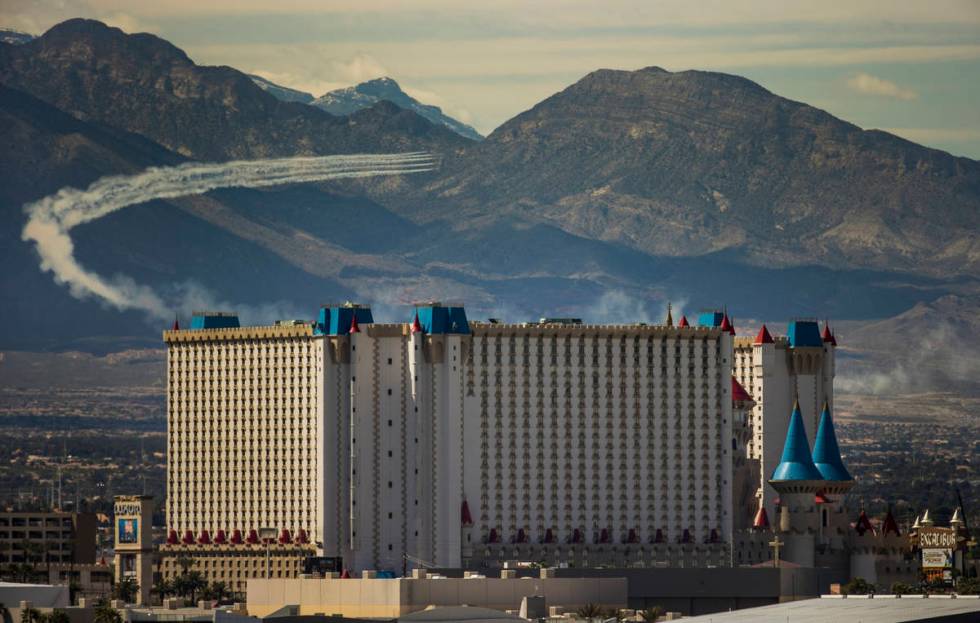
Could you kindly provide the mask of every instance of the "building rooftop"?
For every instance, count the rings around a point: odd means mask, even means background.
[[[787,623],[822,623],[828,621],[859,621],[863,623],[905,623],[919,621],[967,622],[980,620],[980,600],[975,596],[959,596],[955,598],[933,596],[926,598],[905,596],[901,598],[879,595],[872,598],[865,596],[827,596],[817,599],[809,599],[780,604],[693,617],[683,619],[692,623],[700,623],[710,621],[714,623]]]

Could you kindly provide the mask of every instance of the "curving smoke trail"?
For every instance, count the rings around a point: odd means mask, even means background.
[[[132,176],[108,176],[95,181],[85,190],[66,188],[25,206],[28,221],[22,233],[22,239],[34,243],[41,258],[41,270],[52,272],[57,282],[68,286],[74,297],[96,296],[119,310],[142,309],[159,318],[169,315],[168,307],[150,287],[140,285],[125,277],[105,278],[82,267],[74,257],[70,230],[75,226],[98,219],[123,208],[156,199],[167,199],[200,194],[220,188],[235,187],[265,187],[283,184],[383,175],[407,174],[432,170],[436,165],[434,158],[425,151],[395,154],[304,157],[202,164],[189,163],[171,167],[154,167]]]

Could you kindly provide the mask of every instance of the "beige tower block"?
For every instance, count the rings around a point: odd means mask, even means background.
[[[153,569],[153,549],[152,528],[153,500],[152,496],[115,496],[114,508],[115,572],[116,583],[128,578],[133,579],[139,587],[136,598],[136,605],[150,604]]]

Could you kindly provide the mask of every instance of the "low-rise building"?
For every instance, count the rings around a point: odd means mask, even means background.
[[[462,579],[428,575],[424,570],[416,570],[412,578],[375,578],[372,571],[364,571],[362,578],[344,579],[333,577],[314,579],[253,579],[248,582],[247,609],[250,616],[263,617],[289,606],[296,615],[320,614],[372,618],[395,618],[433,606],[438,607],[463,605],[502,611],[518,611],[525,597],[541,596],[549,608],[555,606],[561,611],[572,612],[588,604],[619,609],[627,607],[627,580],[621,577],[589,577],[565,578],[553,577],[519,578],[515,576],[496,578],[470,574]]]
[[[96,514],[59,511],[2,511],[0,515],[0,564],[23,563],[61,563],[94,564],[96,560]]]

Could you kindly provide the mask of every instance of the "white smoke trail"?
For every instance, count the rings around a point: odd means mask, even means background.
[[[398,154],[324,156],[213,163],[189,163],[171,167],[154,167],[132,176],[108,176],[95,181],[85,190],[66,188],[25,206],[28,221],[22,233],[22,239],[34,243],[41,258],[41,270],[52,272],[56,282],[67,285],[74,297],[96,296],[119,310],[141,309],[158,318],[166,318],[170,312],[159,296],[149,287],[140,285],[125,277],[107,279],[81,266],[74,257],[70,230],[78,225],[92,221],[129,206],[157,199],[168,199],[199,194],[226,187],[264,187],[285,184],[382,175],[407,174],[432,170],[436,166],[434,158],[424,151]]]

